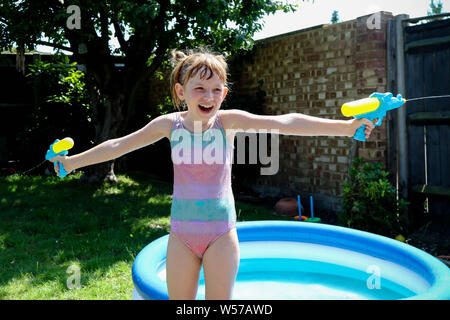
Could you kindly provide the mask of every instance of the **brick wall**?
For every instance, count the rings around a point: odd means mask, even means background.
[[[355,20],[329,25],[323,25],[257,41],[252,54],[252,61],[246,63],[242,66],[239,92],[246,94],[255,90],[260,80],[264,83],[262,88],[266,93],[264,113],[277,115],[296,112],[309,115],[333,119],[347,119],[340,114],[340,106],[345,102],[367,97],[374,91],[386,92],[386,30],[387,20],[392,19],[392,13],[378,12],[379,28],[368,28],[367,20],[371,15],[360,17]],[[277,188],[280,195],[305,195],[314,194],[318,206],[326,210],[339,211],[340,203],[338,197],[342,191],[342,183],[347,177],[349,166],[354,156],[359,156],[371,161],[386,163],[386,127],[383,121],[383,126],[377,128],[366,142],[359,142],[347,137],[316,137],[280,136],[280,169],[276,175],[260,177],[254,189],[261,192],[266,188]]]

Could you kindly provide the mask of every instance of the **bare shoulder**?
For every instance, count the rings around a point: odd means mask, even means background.
[[[173,122],[175,118],[176,114],[176,112],[172,113],[166,114],[159,116],[151,121],[150,124],[165,137],[170,138],[170,134]]]
[[[245,111],[237,109],[230,109],[228,110],[221,110],[220,113],[221,120],[224,127],[224,128],[229,129],[234,129],[239,126],[240,122],[247,117],[251,115],[251,114]]]

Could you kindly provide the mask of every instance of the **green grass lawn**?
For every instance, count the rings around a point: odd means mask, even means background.
[[[11,176],[4,178],[0,177],[0,299],[131,299],[133,285],[131,275],[131,268],[135,257],[143,247],[153,240],[168,233],[170,222],[170,209],[172,197],[172,185],[152,180],[142,174],[118,175],[120,181],[116,186],[108,183],[93,185],[79,183],[80,173],[63,179],[55,177],[29,176]],[[236,208],[239,221],[247,220],[290,219],[273,215],[272,209],[236,202]],[[69,289],[67,282],[77,276],[70,270],[74,266],[79,269],[80,287]]]

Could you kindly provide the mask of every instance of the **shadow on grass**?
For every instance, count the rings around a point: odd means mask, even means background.
[[[164,183],[152,182],[142,177],[131,178],[120,175],[120,183],[116,185],[104,184],[93,185],[79,184],[79,174],[63,180],[55,177],[44,177],[12,176],[0,179],[0,298],[13,299],[21,299],[21,297],[9,295],[4,287],[19,280],[18,287],[24,286],[23,291],[29,290],[29,286],[39,286],[57,280],[57,286],[62,291],[67,290],[66,281],[69,276],[66,272],[68,267],[74,264],[78,265],[82,271],[81,282],[82,287],[91,277],[103,277],[117,262],[127,262],[130,266],[130,282],[131,280],[131,265],[135,257],[145,245],[168,232],[171,201],[172,186]],[[50,298],[44,294],[43,298]]]
[[[135,257],[149,242],[168,233],[170,228],[170,210],[172,198],[172,184],[150,180],[146,174],[134,173],[130,176],[118,175],[120,181],[116,186],[107,183],[97,184],[83,184],[79,182],[80,174],[61,179],[54,177],[30,176],[12,176],[0,179],[0,299],[131,299],[132,280],[131,275],[131,267]],[[259,206],[236,202],[238,220],[284,219],[277,215],[273,215],[272,210]],[[68,290],[67,281],[71,274],[66,272],[71,265],[79,266],[82,291]],[[121,287],[122,293],[115,292],[117,287]]]

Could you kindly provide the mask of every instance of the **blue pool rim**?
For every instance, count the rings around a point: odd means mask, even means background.
[[[252,241],[294,241],[325,245],[354,251],[399,264],[415,272],[424,278],[431,285],[426,292],[406,298],[407,299],[430,300],[450,300],[450,269],[443,263],[436,258],[425,252],[402,242],[371,233],[332,225],[289,221],[270,220],[266,221],[238,222],[237,227],[239,242]],[[132,268],[132,277],[135,288],[142,298],[156,300],[168,300],[168,294],[165,282],[158,278],[157,271],[161,263],[165,261],[169,234],[155,240],[142,249],[135,259]]]

